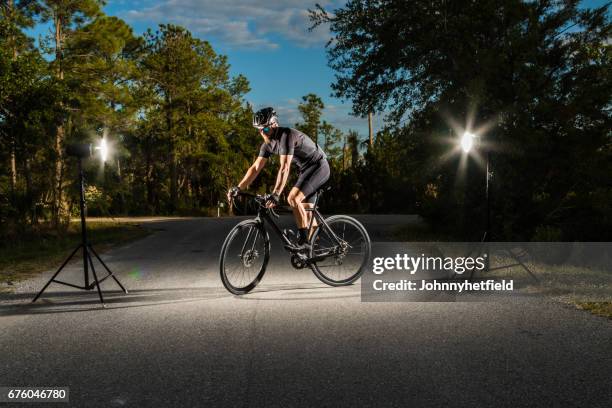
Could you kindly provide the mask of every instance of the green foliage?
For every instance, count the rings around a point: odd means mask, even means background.
[[[93,216],[97,215],[100,216],[107,216],[109,209],[111,203],[112,203],[111,199],[102,189],[94,185],[90,185],[85,188],[84,194],[87,205],[87,211],[88,215]],[[75,204],[75,212],[74,216],[78,216],[78,208]]]
[[[578,1],[529,2],[520,0],[435,2],[427,1],[355,1],[329,13],[320,6],[310,14],[314,24],[329,23],[333,38],[328,47],[329,62],[338,75],[333,87],[337,96],[352,100],[355,114],[364,115],[371,110],[388,113],[391,124],[386,142],[398,145],[381,160],[398,163],[401,177],[395,180],[397,191],[414,191],[416,202],[433,223],[465,233],[465,237],[474,238],[484,218],[484,173],[471,158],[462,168],[460,154],[450,155],[449,129],[453,140],[466,128],[481,131],[486,144],[481,148],[490,151],[493,179],[491,186],[494,234],[497,238],[518,239],[538,238],[543,227],[550,226],[562,230],[562,239],[610,239],[610,201],[601,198],[611,195],[612,151],[610,142],[612,85],[612,59],[608,5],[598,9],[581,9]],[[376,164],[376,152],[369,152],[366,165],[373,168],[366,179],[371,180],[384,169]],[[393,159],[395,153],[403,155],[402,160]],[[409,194],[406,205],[410,208],[412,199]]]
[[[98,142],[103,135],[112,147],[111,159],[103,168],[93,161],[86,168],[87,190],[90,214],[118,214],[201,213],[224,199],[228,187],[234,184],[250,164],[260,141],[250,125],[252,109],[243,99],[250,86],[245,76],[230,77],[227,57],[215,53],[210,44],[194,37],[184,28],[162,24],[156,32],[150,31],[141,38],[134,36],[130,27],[119,18],[103,15],[98,1],[42,1],[38,2],[17,2],[20,14],[3,6],[0,27],[3,33],[15,33],[14,38],[0,37],[0,142],[11,149],[0,149],[0,203],[1,235],[20,235],[35,227],[39,221],[58,220],[57,197],[61,197],[60,207],[75,208],[77,195],[75,162],[63,155],[64,145],[74,142]],[[37,15],[41,21],[53,24],[54,30],[37,50],[22,31],[33,23]],[[55,57],[49,62],[42,57],[45,52]],[[11,166],[13,157],[16,164],[14,173]]]
[[[8,149],[2,149],[0,156],[4,164],[0,175],[6,176],[5,182],[0,183],[0,195],[4,196],[11,215],[4,226],[10,231],[19,232],[28,224],[27,220],[35,224],[39,215],[38,210],[45,203],[45,191],[51,182],[48,176],[48,162],[53,160],[51,129],[62,113],[57,109],[57,103],[62,94],[62,89],[49,77],[46,63],[36,51],[22,48],[15,56],[10,48],[2,47],[0,53],[0,143]]]
[[[323,143],[322,147],[328,157],[335,160],[339,159],[340,154],[342,149],[339,143],[342,141],[343,135],[341,131],[329,123],[323,120],[319,128]]]
[[[141,97],[142,124],[134,135],[146,149],[143,153],[147,158],[144,169],[135,171],[147,174],[147,203],[157,211],[174,211],[180,207],[214,206],[228,188],[232,186],[249,165],[247,157],[253,155],[255,139],[244,138],[254,133],[250,125],[251,108],[244,105],[243,96],[249,89],[248,81],[242,76],[230,78],[227,57],[216,54],[208,42],[195,38],[184,28],[171,25],[161,25],[157,32],[149,31],[145,36],[144,54],[139,62],[140,74],[137,90]],[[159,168],[160,160],[167,164],[163,170]],[[162,196],[166,198],[162,204],[158,199]]]
[[[34,25],[34,16],[38,9],[37,1],[33,0],[2,0],[0,3],[0,41],[13,59],[22,51],[32,47],[32,41],[24,34],[23,29],[30,28]]]
[[[321,124],[321,118],[323,110],[325,107],[321,97],[311,93],[302,97],[302,101],[298,106],[298,110],[303,118],[303,122],[295,124],[296,128],[311,137],[315,142],[319,143],[319,135]]]
[[[302,101],[298,106],[298,110],[302,116],[303,122],[296,123],[295,127],[305,133],[321,146],[327,155],[329,160],[333,163],[337,162],[339,168],[341,168],[342,154],[343,147],[341,145],[343,137],[342,132],[331,124],[323,120],[322,117],[325,106],[321,98],[314,94],[310,93],[302,97]]]
[[[370,111],[388,113],[388,121],[367,151],[356,132],[343,133],[322,118],[325,107],[319,95],[305,94],[298,108],[303,121],[295,125],[323,147],[331,162],[334,193],[327,196],[326,211],[421,212],[437,227],[468,238],[478,238],[484,219],[484,173],[477,160],[451,154],[452,142],[465,127],[482,131],[483,148],[490,152],[493,177],[491,187],[494,234],[497,239],[609,239],[612,225],[612,146],[611,139],[612,61],[609,8],[579,9],[577,1],[530,2],[517,0],[492,1],[352,1],[330,14],[320,7],[311,14],[314,24],[329,23],[334,39],[328,44],[329,62],[338,75],[333,87],[336,96],[353,101],[354,113],[363,117]],[[114,153],[103,168],[93,163],[85,170],[89,186],[102,193],[91,195],[90,209],[101,214],[203,214],[216,207],[254,159],[261,139],[250,125],[252,108],[245,100],[250,82],[242,75],[230,77],[228,57],[217,54],[210,44],[177,25],[162,25],[139,38],[122,19],[105,15],[96,0],[7,0],[0,4],[0,236],[24,235],[46,220],[61,226],[62,215],[75,204],[75,163],[63,155],[64,146],[72,142],[95,142],[105,135]],[[53,27],[37,48],[26,33],[39,20]],[[253,189],[268,192],[275,180],[275,165],[266,167]]]

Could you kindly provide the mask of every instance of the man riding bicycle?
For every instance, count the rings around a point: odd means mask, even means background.
[[[310,222],[311,212],[304,209],[313,207],[317,190],[329,179],[330,171],[326,156],[322,149],[305,134],[295,129],[286,127],[280,127],[276,113],[273,108],[267,107],[256,112],[253,117],[253,126],[258,129],[263,141],[257,158],[247,171],[240,183],[228,191],[228,200],[234,197],[242,190],[247,188],[257,177],[265,165],[269,157],[276,154],[280,156],[280,165],[274,189],[267,195],[266,207],[271,208],[279,204],[280,196],[284,189],[290,173],[290,166],[293,161],[298,168],[298,180],[287,195],[287,201],[292,209],[298,229],[297,249],[307,249],[310,235],[312,231],[308,231],[308,226]],[[313,221],[313,230],[316,226]]]

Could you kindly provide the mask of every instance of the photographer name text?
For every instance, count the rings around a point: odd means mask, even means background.
[[[466,291],[512,291],[514,288],[514,280],[508,280],[496,281],[491,279],[479,282],[471,282],[467,280],[459,282],[437,281],[439,280],[427,281],[403,280],[392,282],[386,282],[380,279],[373,282],[373,288],[377,291],[454,291],[460,293]]]

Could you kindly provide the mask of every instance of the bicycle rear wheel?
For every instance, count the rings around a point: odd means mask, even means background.
[[[312,271],[322,282],[332,286],[338,286],[349,285],[358,279],[364,272],[370,259],[371,249],[371,243],[367,232],[363,225],[353,218],[343,215],[331,216],[325,220],[328,227],[321,224],[312,236],[310,258],[329,254],[326,258],[311,264]]]
[[[255,220],[248,220],[240,223],[232,229],[226,238],[220,254],[220,274],[222,282],[226,289],[233,294],[240,295],[248,293],[261,281],[266,269],[270,253],[270,244],[268,235],[262,224]]]

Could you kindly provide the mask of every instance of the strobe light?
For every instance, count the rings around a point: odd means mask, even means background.
[[[95,148],[96,151],[99,151],[102,162],[104,163],[106,162],[108,157],[109,151],[108,145],[105,137],[103,137],[100,142],[100,145],[96,147]]]
[[[469,132],[465,132],[462,137],[461,140],[461,146],[462,150],[466,153],[470,152],[474,144],[475,135]]]

